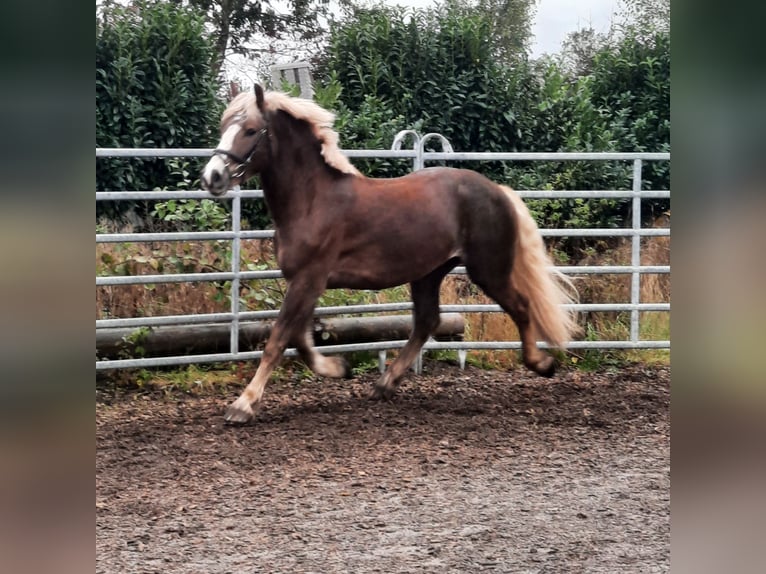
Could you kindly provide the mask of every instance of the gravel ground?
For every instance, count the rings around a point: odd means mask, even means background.
[[[345,382],[327,379],[274,381],[267,387],[264,404],[253,426],[226,427],[221,414],[240,389],[231,388],[229,396],[154,396],[97,392],[97,573],[282,573],[529,572],[649,573],[669,571],[669,419],[670,369],[637,365],[591,373],[564,371],[548,381],[521,370],[510,373],[458,367],[426,360],[423,376],[409,375],[392,402],[374,402],[365,398],[375,376],[365,375]]]

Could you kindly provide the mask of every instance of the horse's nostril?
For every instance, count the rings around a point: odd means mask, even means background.
[[[220,172],[216,171],[212,171],[211,177],[212,183],[217,183],[221,181],[221,176]]]

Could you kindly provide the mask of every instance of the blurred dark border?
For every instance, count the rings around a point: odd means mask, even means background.
[[[755,2],[673,2],[671,15],[672,61],[671,73],[673,246],[672,391],[672,572],[757,572],[766,561],[766,547],[762,544],[766,497],[762,485],[766,483],[766,378],[762,357],[766,351],[766,116],[766,62],[763,38],[766,4]]]
[[[0,275],[0,366],[0,457],[3,469],[0,475],[0,572],[92,572],[94,560],[93,469],[95,465],[92,354],[93,337],[92,292],[92,255],[95,171],[95,116],[93,102],[93,5],[50,0],[28,1],[6,0],[0,4]]]

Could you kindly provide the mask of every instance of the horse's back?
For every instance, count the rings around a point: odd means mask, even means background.
[[[362,194],[380,194],[386,200],[401,200],[423,203],[433,195],[440,201],[447,202],[453,199],[476,203],[485,200],[507,202],[507,197],[500,186],[480,173],[472,170],[448,167],[428,167],[400,177],[387,179],[365,178],[355,178],[356,187]]]
[[[402,184],[411,185],[423,185],[437,183],[444,185],[464,184],[468,183],[481,184],[492,186],[493,182],[481,174],[475,171],[467,169],[441,166],[434,166],[421,169],[397,178],[369,178],[361,177],[357,179],[361,181],[364,180],[370,185],[374,187],[386,187],[392,185]]]
[[[413,237],[417,236],[430,241],[449,241],[456,244],[470,238],[482,243],[503,241],[512,242],[514,209],[504,188],[481,174],[471,170],[446,167],[432,167],[417,171],[399,178],[385,179],[355,178],[357,203],[353,219],[380,230],[385,229]]]
[[[354,187],[359,207],[369,214],[373,211],[392,214],[404,210],[412,212],[408,218],[414,224],[417,220],[421,225],[438,227],[449,222],[459,223],[463,227],[493,226],[500,223],[507,224],[512,217],[513,207],[504,188],[476,171],[449,167],[429,167],[398,178],[382,179],[354,177]]]

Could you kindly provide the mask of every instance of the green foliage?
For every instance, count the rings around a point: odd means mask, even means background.
[[[511,64],[525,59],[532,35],[531,30],[533,15],[536,8],[536,0],[477,0],[470,2],[463,2],[466,6],[489,16],[490,26],[490,38],[494,46],[493,50],[503,62]]]
[[[618,151],[608,115],[595,104],[593,97],[593,79],[590,75],[572,79],[556,62],[546,62],[539,67],[540,80],[535,109],[529,110],[522,125],[524,141],[529,142],[529,151],[595,152]],[[630,189],[631,164],[624,162],[517,162],[506,166],[505,179],[516,189],[569,190]],[[591,227],[606,228],[620,226],[631,204],[625,200],[572,198],[574,199],[530,200],[526,203],[540,225],[561,228]],[[584,243],[582,239],[570,238],[561,241],[561,247],[570,252]]]
[[[137,386],[142,390],[154,393],[160,393],[168,397],[182,395],[202,395],[206,396],[229,392],[229,386],[232,382],[232,375],[233,367],[226,371],[217,366],[197,365],[192,364],[187,366],[165,369],[139,372],[136,382]]]
[[[670,150],[670,35],[659,33],[645,42],[634,36],[626,36],[615,46],[605,48],[596,55],[593,75],[593,102],[607,110],[614,139],[621,149],[657,152]],[[643,189],[669,189],[669,166],[667,162],[651,162],[643,171]]]
[[[670,32],[670,0],[620,0],[618,12],[618,22],[612,26],[618,34],[636,37],[643,41],[650,40],[658,34],[668,36]]]
[[[585,349],[577,353],[568,352],[569,363],[583,371],[590,372],[610,367],[619,367],[625,364],[625,353],[618,350],[592,349]],[[597,341],[623,338],[630,329],[625,324],[625,317],[618,317],[610,324],[609,333],[600,332],[590,321],[585,326],[585,341]]]
[[[230,259],[230,244],[226,241],[216,241],[211,249],[199,251],[193,243],[187,242],[178,243],[178,251],[171,251],[165,246],[159,248],[151,249],[149,253],[141,252],[135,248],[135,244],[129,243],[115,245],[111,252],[103,252],[99,257],[100,264],[97,271],[102,276],[127,276],[140,274],[141,269],[148,267],[152,272],[160,274],[169,273],[223,272],[229,269],[228,263]],[[146,290],[154,290],[154,285],[145,285]]]
[[[103,5],[96,24],[96,147],[208,147],[214,138],[222,107],[216,93],[218,86],[211,68],[214,49],[205,30],[203,18],[196,11],[169,3],[140,0],[126,6],[109,3]],[[97,161],[97,190],[145,190],[167,186],[174,178],[171,164],[161,159],[130,159],[102,158]],[[102,212],[111,203],[98,207]]]
[[[587,27],[569,33],[562,43],[562,51],[553,58],[565,69],[576,77],[590,75],[592,71],[596,54],[608,44],[608,38],[606,34],[602,34],[591,27]]]
[[[416,129],[422,132],[439,132],[446,136],[457,150],[517,150],[519,132],[512,106],[520,77],[515,71],[498,65],[490,38],[490,21],[486,15],[453,2],[437,10],[416,11],[380,6],[367,9],[356,8],[350,11],[342,25],[332,28],[329,47],[319,67],[319,75],[324,85],[333,87],[342,141],[358,147],[387,147],[400,129]],[[382,168],[369,175],[390,176],[392,167],[384,162],[380,165],[370,164],[371,168]]]
[[[152,227],[166,228],[172,231],[221,231],[227,228],[231,219],[231,214],[223,202],[209,199],[198,200],[184,199],[172,199],[165,201],[155,202],[150,214],[156,222],[163,222]],[[188,161],[174,158],[168,161],[172,189],[183,190],[193,189],[199,186],[198,180],[192,180]]]
[[[406,124],[402,116],[392,116],[390,109],[381,99],[374,95],[366,95],[357,110],[352,111],[340,98],[342,87],[334,77],[323,86],[318,86],[315,91],[315,100],[325,108],[333,110],[336,114],[335,128],[342,136],[342,144],[345,149],[388,149],[397,133],[405,128]],[[410,172],[412,168],[411,160],[400,160],[395,159],[369,159],[355,160],[354,164],[363,173],[377,177],[398,177]]]
[[[196,200],[182,199],[178,200],[172,199],[165,202],[156,203],[151,215],[165,222],[173,223],[173,228],[179,231],[209,231],[224,230],[230,220],[230,216],[222,205],[218,202],[210,199]]]
[[[144,345],[151,331],[150,327],[141,327],[136,329],[129,334],[122,337],[121,347],[117,355],[122,359],[141,358],[145,356],[145,350]]]
[[[242,288],[240,292],[240,303],[243,309],[256,310],[271,310],[278,309],[281,305],[285,295],[286,289],[286,285],[284,281],[252,281],[242,283]],[[245,268],[249,271],[264,271],[271,268],[269,264],[265,263],[257,263],[250,261],[245,262]]]
[[[352,367],[351,370],[354,377],[362,376],[378,372],[379,366],[377,352],[369,351],[361,351],[357,352],[346,354],[346,359]]]

